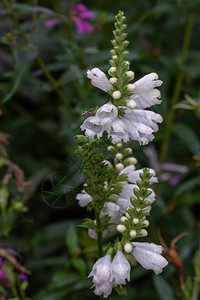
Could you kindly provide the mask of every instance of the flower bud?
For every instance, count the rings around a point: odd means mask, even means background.
[[[130,83],[131,84],[127,84],[127,90],[130,92],[134,92],[136,88],[136,86],[135,85]]]
[[[121,153],[117,153],[116,156],[117,161],[118,160],[122,160],[123,156]]]
[[[131,164],[135,165],[137,163],[137,159],[133,157],[130,157],[124,160],[124,165],[128,166],[126,165],[133,165]]]
[[[139,219],[138,218],[134,218],[132,222],[134,223],[132,224],[136,224],[135,225],[139,223]]]
[[[133,249],[132,244],[130,243],[126,243],[124,246],[124,251],[127,253],[131,253]]]
[[[127,77],[131,78],[132,79],[133,79],[135,75],[133,71],[127,71],[126,73]]]
[[[112,97],[115,99],[119,99],[121,96],[121,92],[119,91],[115,91],[114,93],[113,91]]]
[[[124,169],[124,165],[121,163],[119,163],[115,165],[116,170],[119,172],[123,170]]]
[[[121,142],[120,144],[119,142],[116,146],[119,148],[123,147],[122,146]]]
[[[117,225],[117,229],[116,227],[117,231],[119,231],[121,233],[122,233],[126,231],[126,227],[124,225],[121,224]]]
[[[127,218],[130,218],[130,215],[127,213],[125,214]]]
[[[148,220],[144,220],[143,222],[144,226],[148,227],[150,223],[149,222]]]
[[[136,237],[137,233],[136,230],[132,230],[130,231],[130,235],[132,238]]]
[[[124,222],[128,219],[124,216],[123,216],[120,218],[121,222]]]
[[[117,56],[115,55],[111,58],[114,60],[118,59],[117,58]]]
[[[111,77],[109,80],[111,84],[115,84],[117,82],[117,78],[115,77]]]
[[[111,76],[112,73],[116,72],[116,67],[111,67],[108,71],[108,72]]]
[[[148,235],[147,230],[143,229],[140,230],[140,235],[143,236],[147,236]]]
[[[108,166],[109,169],[112,169],[113,167],[113,166],[110,161],[105,160],[101,163],[103,163]]]
[[[134,109],[137,108],[137,103],[133,100],[129,100],[126,102],[126,106],[130,108],[130,109]]]
[[[125,156],[128,155],[132,154],[132,149],[128,147],[128,148],[123,149],[122,154],[123,155]]]

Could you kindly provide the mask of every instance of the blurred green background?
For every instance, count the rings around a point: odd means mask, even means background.
[[[90,213],[78,206],[75,196],[82,188],[83,178],[80,173],[81,160],[75,153],[76,144],[75,135],[80,133],[80,126],[84,119],[81,115],[84,111],[101,105],[109,100],[106,94],[92,86],[86,75],[87,70],[96,67],[108,72],[114,16],[119,10],[123,10],[127,18],[131,68],[135,73],[136,80],[151,72],[157,72],[163,83],[161,90],[163,103],[154,109],[163,116],[164,121],[154,139],[153,158],[148,155],[136,143],[132,144],[135,156],[138,160],[138,167],[150,167],[154,163],[173,163],[187,166],[188,170],[183,174],[178,174],[178,168],[172,175],[169,170],[167,179],[157,184],[157,200],[151,212],[149,241],[160,243],[157,232],[159,228],[168,246],[173,238],[186,230],[188,234],[179,241],[177,250],[184,266],[185,278],[196,276],[200,269],[194,270],[193,265],[194,253],[198,250],[200,231],[199,215],[200,191],[200,171],[197,162],[200,152],[200,91],[199,87],[200,69],[200,17],[200,0],[177,0],[127,1],[111,0],[81,1],[96,15],[89,21],[93,28],[93,34],[86,33],[79,35],[73,22],[69,20],[69,11],[72,4],[81,3],[76,1],[64,0],[36,1],[0,1],[0,90],[2,115],[0,120],[2,132],[8,133],[9,143],[7,150],[12,161],[23,169],[26,179],[32,183],[25,191],[25,199],[28,211],[15,217],[15,226],[8,239],[22,256],[24,265],[33,272],[26,293],[35,300],[88,299],[95,299],[95,295],[90,291],[91,280],[87,279],[96,255],[95,242],[88,239],[87,230],[76,226]],[[199,299],[191,298],[194,292],[194,282],[188,283],[189,299],[181,293],[177,271],[170,264],[159,278],[138,266],[133,267],[132,281],[127,287],[129,294],[122,299],[137,299],[150,300]],[[45,22],[52,19],[61,19],[61,24],[46,28]],[[195,259],[195,266],[200,265],[198,252]],[[170,181],[173,176],[177,176],[177,184]],[[115,292],[109,299],[119,299]],[[188,95],[193,100],[192,104],[187,101]],[[53,188],[54,184],[58,184],[58,188]]]

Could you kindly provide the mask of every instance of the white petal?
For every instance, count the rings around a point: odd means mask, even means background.
[[[106,281],[108,281],[110,277],[111,267],[111,256],[107,254],[103,257],[97,260],[93,267],[93,268],[88,277],[94,276],[93,277],[93,281],[94,283],[99,285]]]
[[[131,95],[131,100],[134,100],[137,104],[137,109],[146,108],[156,104],[160,104],[161,101],[157,98],[160,98],[160,92],[157,88],[156,90],[155,87],[158,87],[162,84],[162,80],[158,80],[158,75],[155,73],[150,73],[134,83],[136,87],[136,89],[132,96]]]
[[[117,118],[112,122],[112,125],[109,134],[109,138],[111,135],[112,139],[112,143],[114,144],[119,143],[123,140],[126,143],[129,139],[124,122],[121,120]]]
[[[82,131],[86,130],[85,134],[89,137],[94,137],[96,134],[98,138],[102,136],[103,132],[103,130],[101,124],[101,120],[95,116],[93,117],[91,117],[87,118],[81,126],[82,127],[80,127]]]
[[[139,175],[143,173],[143,169],[140,169],[129,173],[128,176],[128,178],[129,182],[134,183],[138,182],[137,181],[137,180],[141,180]],[[158,182],[158,178],[155,175],[155,171],[153,169],[149,169],[150,173],[154,175],[150,178],[150,182]]]
[[[115,284],[125,284],[126,282],[126,278],[129,282],[130,280],[130,270],[131,268],[129,263],[126,258],[122,253],[121,251],[118,251],[113,260],[111,266],[111,273],[110,280]]]
[[[97,110],[96,115],[99,119],[110,118],[112,120],[113,120],[117,117],[118,113],[118,110],[116,106],[110,103],[106,103],[106,104],[102,106]]]
[[[79,202],[79,205],[82,207],[87,206],[88,203],[92,201],[92,199],[90,195],[83,190],[82,192],[77,194],[76,197],[76,198]]]
[[[108,281],[103,282],[101,285],[96,285],[96,287],[94,291],[94,293],[98,296],[103,295],[104,297],[105,298],[106,298],[111,294],[112,290],[112,283]]]
[[[132,243],[135,247],[132,253],[136,260],[146,269],[151,269],[157,274],[161,273],[163,268],[168,264],[167,260],[161,255],[163,249],[162,246],[157,245],[152,243],[144,243],[134,242]]]
[[[103,72],[98,68],[94,68],[90,71],[89,69],[87,72],[87,77],[90,79],[93,86],[97,87],[106,92],[112,89],[113,87],[106,76],[104,72]]]

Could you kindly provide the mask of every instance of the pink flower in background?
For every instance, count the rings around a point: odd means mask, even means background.
[[[74,4],[70,6],[69,13],[69,20],[75,23],[76,25],[77,31],[80,35],[84,33],[85,32],[92,33],[93,31],[93,26],[86,20],[92,19],[94,16],[94,12],[88,10],[88,9],[85,5],[81,4]]]
[[[52,27],[56,25],[61,23],[61,20],[57,19],[49,19],[51,20],[47,20],[45,23],[45,27],[50,28],[48,27]]]

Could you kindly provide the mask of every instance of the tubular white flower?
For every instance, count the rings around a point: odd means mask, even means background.
[[[167,260],[161,255],[162,251],[164,250],[162,246],[154,244],[155,243],[148,243],[132,242],[133,246],[135,246],[132,253],[135,258],[144,268],[148,270],[151,269],[157,274],[161,273],[163,268],[168,264]]]
[[[113,260],[111,266],[111,272],[110,281],[114,282],[112,283],[118,285],[125,284],[126,282],[126,278],[129,282],[130,280],[130,270],[131,268],[129,263],[126,258],[122,253],[121,251],[118,251]]]
[[[137,103],[137,108],[140,109],[146,108],[156,104],[160,104],[161,100],[157,99],[161,97],[160,90],[154,88],[162,85],[162,81],[158,79],[158,75],[155,73],[151,73],[147,75],[146,75],[139,80],[134,83],[136,87],[136,89],[131,98],[133,100]]]
[[[118,114],[118,109],[114,105],[110,103],[107,103],[105,104],[98,109],[96,113],[96,117],[101,120],[106,119],[111,119],[109,120],[114,121]]]
[[[94,265],[92,270],[88,277],[92,277],[93,275],[93,283],[94,283],[93,287],[95,287],[94,293],[97,295],[102,295],[106,298],[109,296],[112,291],[112,283],[110,282],[111,268],[111,256],[108,254],[103,257],[97,260],[97,261]]]
[[[76,198],[79,202],[79,205],[82,207],[87,206],[88,203],[92,201],[92,199],[90,195],[86,192],[84,191],[86,190],[82,190],[80,194],[79,192],[76,196]]]
[[[112,89],[113,88],[107,77],[104,72],[103,72],[98,68],[93,68],[92,70],[88,70],[87,72],[87,76],[90,80],[91,78],[91,84],[96,87],[97,87],[106,92]]]

